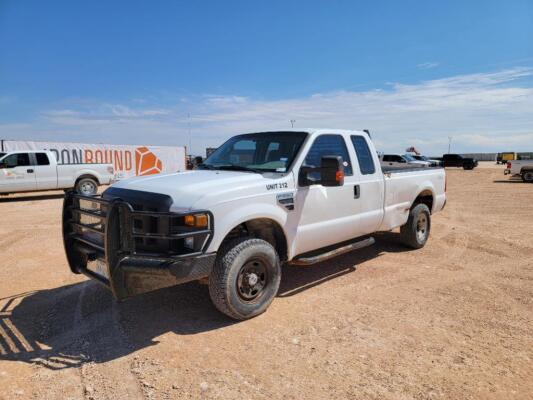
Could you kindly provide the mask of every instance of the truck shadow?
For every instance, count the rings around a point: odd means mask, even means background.
[[[493,183],[524,183],[522,179],[520,178],[512,178],[508,180],[494,180]]]
[[[43,200],[60,199],[64,197],[64,194],[60,193],[61,194],[53,194],[35,195],[16,197],[0,197],[0,203],[15,202],[34,201],[39,200]]]
[[[25,293],[0,299],[0,361],[20,361],[43,366],[52,370],[78,367],[89,362],[102,363],[128,355],[140,349],[158,344],[157,337],[169,332],[179,335],[191,335],[218,329],[237,323],[218,312],[210,302],[207,286],[195,282],[154,292],[119,303],[112,298],[110,292],[92,280],[51,289]],[[397,233],[377,234],[377,242],[374,246],[341,256],[311,267],[285,267],[279,297],[292,296],[330,280],[356,271],[355,265],[377,257],[384,252],[396,252],[408,250],[399,244]]]

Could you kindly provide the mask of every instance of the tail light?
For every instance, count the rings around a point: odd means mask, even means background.
[[[506,167],[507,169],[511,169],[512,163],[511,162],[507,162]]]

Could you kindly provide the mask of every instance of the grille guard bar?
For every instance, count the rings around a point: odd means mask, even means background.
[[[86,196],[70,191],[65,194],[62,217],[63,239],[66,255],[72,273],[83,274],[102,283],[111,290],[114,296],[118,299],[201,278],[209,274],[215,255],[205,253],[213,234],[213,216],[209,211],[199,210],[177,213],[166,211],[137,211],[130,203],[119,198],[108,200],[99,195],[95,196]],[[178,227],[186,231],[172,232],[174,220],[188,214],[208,214],[208,228],[193,230],[187,227]],[[199,238],[199,244],[186,253],[178,253],[171,247],[176,241],[190,237]],[[136,240],[160,243],[168,243],[163,251],[144,251],[137,248]],[[101,275],[87,267],[92,260],[99,263]],[[134,225],[140,220],[148,222],[149,227],[140,229]],[[149,231],[154,225],[157,232]],[[89,207],[83,204],[88,203]]]

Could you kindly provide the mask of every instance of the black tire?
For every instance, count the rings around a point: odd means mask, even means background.
[[[521,174],[521,175],[523,182],[529,183],[533,183],[533,171],[529,171],[529,170],[527,171],[523,171]]]
[[[75,189],[77,193],[84,195],[94,195],[97,193],[98,189],[98,182],[93,178],[85,177],[87,178],[82,178],[77,181],[76,184]]]
[[[245,237],[232,240],[222,246],[218,253],[213,270],[209,278],[209,291],[212,301],[218,310],[234,319],[243,320],[254,317],[264,312],[275,298],[279,288],[281,277],[281,266],[277,252],[269,243],[261,239],[249,238]]]
[[[474,166],[472,165],[465,165],[463,166],[464,170],[473,170],[474,168]]]
[[[431,220],[430,211],[427,205],[420,203],[411,209],[407,223],[400,228],[400,237],[403,244],[414,249],[420,249],[425,245],[429,237],[431,226]]]

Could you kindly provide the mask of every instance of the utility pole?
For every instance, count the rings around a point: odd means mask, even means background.
[[[450,154],[451,148],[452,136],[448,136],[449,141],[448,150],[448,154]]]
[[[190,152],[192,152],[191,148],[192,144],[191,130],[190,121],[190,113],[188,113],[187,116],[188,120],[187,121],[188,130],[189,142],[189,150],[188,148],[189,154],[193,154]]]
[[[295,119],[291,119],[290,121],[291,125],[291,128],[294,128],[294,125],[296,121]]]

